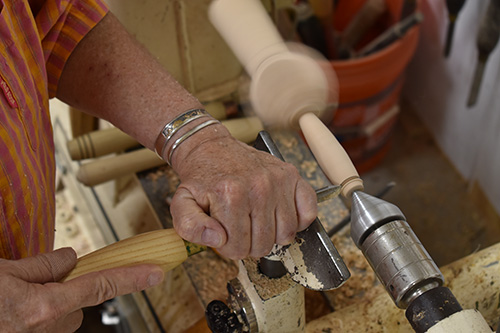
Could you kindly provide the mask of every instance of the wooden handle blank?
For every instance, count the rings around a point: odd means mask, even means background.
[[[67,142],[67,149],[72,160],[80,160],[98,157],[117,152],[123,151],[140,145],[136,140],[120,130],[120,129],[112,127],[110,128],[92,132],[85,134]]]
[[[211,21],[243,64],[252,78],[250,97],[255,110],[264,123],[271,125],[289,126],[298,122],[308,144],[319,164],[332,183],[342,185],[342,194],[349,199],[352,192],[363,188],[362,181],[346,152],[331,132],[318,118],[313,112],[320,114],[326,108],[329,91],[329,76],[314,59],[302,55],[289,52],[261,4],[256,0],[214,0],[209,11],[209,16]],[[280,47],[270,47],[275,44]]]
[[[61,282],[70,280],[85,274],[102,270],[113,268],[143,264],[154,264],[158,265],[166,272],[174,268],[184,262],[188,256],[184,241],[173,229],[162,229],[141,234],[122,240],[88,254],[78,259],[76,266]]]
[[[111,128],[95,131],[77,137],[67,142],[67,147],[71,160],[78,160],[94,158],[117,152],[124,151],[131,148],[138,147],[140,144],[133,138],[119,129],[114,127]],[[210,102],[205,105],[205,108],[210,115],[216,119],[223,120],[227,118],[226,107],[222,102]]]
[[[87,186],[93,186],[134,173],[160,166],[165,164],[165,161],[159,158],[156,153],[146,148],[143,148],[135,151],[97,160],[87,163],[81,165],[77,173],[76,177],[78,181]]]
[[[211,22],[230,47],[246,70],[248,74],[253,75],[261,63],[273,55],[288,51],[287,47],[266,11],[259,0],[215,0],[211,2],[208,13]]]
[[[300,117],[299,122],[300,126],[308,145],[321,168],[330,181],[334,184],[342,185],[342,195],[349,199],[354,191],[359,190],[363,190],[363,183],[358,173],[351,160],[344,149],[337,140],[333,134],[321,121],[317,116],[312,113],[306,113]]]
[[[94,186],[123,176],[157,167],[165,164],[166,162],[158,157],[153,151],[145,148],[135,151],[97,160],[87,163],[81,165],[76,176],[81,183],[87,186]],[[232,136],[241,141],[247,143],[253,142],[261,130],[263,130],[263,126],[258,117],[249,117],[247,118],[240,118],[222,121],[222,124],[228,129]]]

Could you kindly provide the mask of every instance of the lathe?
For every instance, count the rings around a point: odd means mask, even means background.
[[[401,210],[393,204],[365,193],[361,179],[345,152],[322,122],[323,112],[332,108],[332,75],[327,75],[315,59],[293,51],[284,44],[259,2],[252,0],[214,0],[210,9],[211,20],[238,58],[251,78],[250,99],[260,120],[268,131],[257,131],[255,147],[295,164],[303,176],[321,193],[329,194],[329,199],[320,204],[320,216],[309,228],[297,235],[295,242],[288,246],[276,246],[268,256],[257,260],[247,259],[236,263],[228,261],[209,250],[188,258],[190,245],[175,240],[175,248],[182,252],[187,245],[187,255],[173,258],[168,247],[155,260],[143,240],[133,250],[137,256],[130,263],[168,261],[167,270],[175,269],[167,283],[173,284],[176,278],[188,276],[205,314],[207,324],[212,332],[421,332],[491,332],[499,322],[498,287],[500,283],[499,244],[440,270],[415,235]],[[166,171],[154,180],[147,171],[138,175],[141,184],[164,228],[170,227],[164,201],[175,188],[175,176]],[[143,295],[154,320],[148,327],[152,331],[181,331],[173,323],[172,306],[163,304],[163,310],[158,308],[160,296],[153,289]],[[117,257],[111,244],[110,253],[104,260],[100,252],[79,259],[80,267],[97,263],[99,268],[110,267],[107,261]],[[334,222],[351,213],[350,235],[343,231],[331,239],[327,233]],[[313,296],[321,295],[323,308],[334,305],[311,320],[306,319],[306,311],[319,307]],[[340,302],[343,291],[350,295],[350,301]],[[491,302],[487,310],[480,311],[479,303]],[[171,184],[166,187],[157,185],[158,179]],[[349,286],[349,278],[359,283]],[[464,279],[471,282],[463,289]],[[251,38],[260,29],[259,38]]]

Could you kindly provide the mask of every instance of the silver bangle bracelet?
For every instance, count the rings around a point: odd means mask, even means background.
[[[210,119],[198,125],[187,132],[177,139],[171,147],[168,153],[168,157],[166,161],[171,166],[171,162],[172,156],[176,148],[183,142],[188,138],[197,132],[206,127],[215,124],[220,124],[219,120],[214,119]]]
[[[206,110],[202,109],[192,109],[183,113],[164,126],[157,138],[155,142],[155,151],[160,158],[162,158],[166,146],[169,140],[174,136],[176,132],[189,123],[195,120],[206,116],[210,116]]]

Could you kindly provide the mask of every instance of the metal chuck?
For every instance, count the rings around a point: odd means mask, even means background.
[[[403,214],[398,207],[381,199],[374,197],[362,192],[358,191],[352,195],[352,216],[351,235],[355,243],[361,250],[397,306],[405,309],[410,302],[426,291],[441,286],[444,279],[439,269],[409,226]]]
[[[351,236],[355,243],[361,250],[376,274],[378,278],[399,308],[406,309],[405,314],[416,333],[444,333],[473,332],[478,333],[491,332],[485,320],[476,309],[464,310],[449,289],[443,286],[444,278],[436,265],[408,224],[403,214],[397,206],[378,198],[369,195],[357,190],[352,196],[351,223]]]

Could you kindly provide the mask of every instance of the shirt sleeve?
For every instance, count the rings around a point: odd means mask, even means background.
[[[96,26],[109,10],[106,4],[100,0],[48,0],[41,9],[36,18],[37,29],[39,33],[46,64],[49,97],[52,98],[56,95],[59,79],[65,64],[73,51],[86,34]]]

